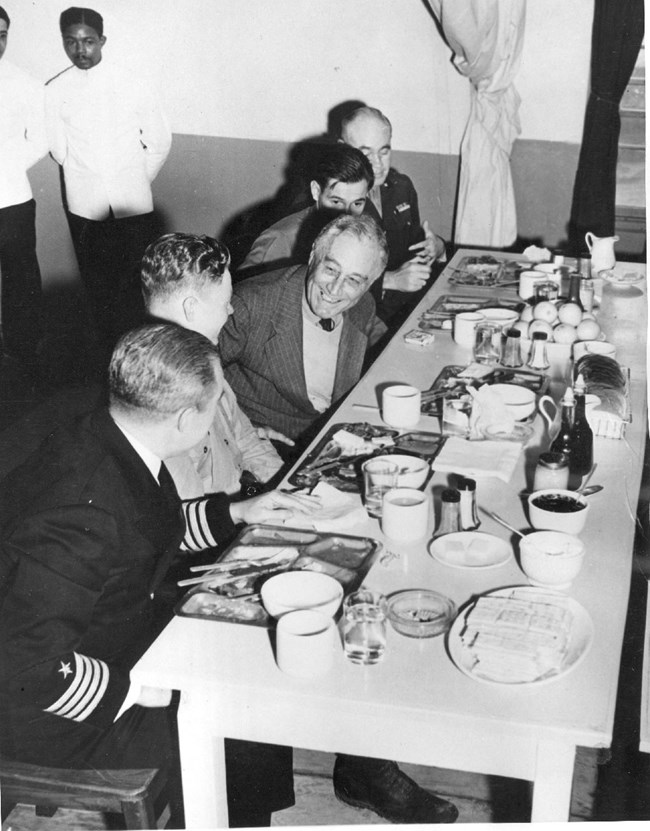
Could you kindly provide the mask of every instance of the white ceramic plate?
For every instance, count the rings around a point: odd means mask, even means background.
[[[455,620],[448,634],[447,646],[452,661],[467,676],[482,683],[500,686],[525,686],[546,684],[566,675],[580,664],[590,649],[593,639],[593,623],[587,611],[575,599],[547,590],[549,595],[563,599],[573,616],[573,622],[568,651],[560,671],[553,674],[543,676],[533,681],[524,681],[514,678],[508,682],[499,681],[484,677],[472,670],[473,659],[470,652],[462,645],[461,634],[467,617],[475,605],[473,604],[462,610]],[[516,596],[521,597],[527,594],[539,595],[541,589],[528,586],[517,586],[495,590],[486,594],[502,597]]]
[[[429,543],[429,553],[437,560],[445,565],[457,568],[464,568],[481,569],[499,566],[507,562],[512,556],[513,552],[511,546],[503,540],[493,535],[474,531],[467,531],[448,534],[433,540]]]

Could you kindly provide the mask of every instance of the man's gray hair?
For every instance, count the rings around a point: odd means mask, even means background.
[[[221,369],[216,347],[204,336],[176,325],[159,323],[143,325],[124,334],[114,348],[109,367],[109,391],[111,407],[128,412],[132,417],[159,421],[186,408],[204,409],[216,392],[221,379]]]
[[[310,271],[321,263],[329,251],[335,239],[343,234],[348,234],[360,240],[366,240],[372,243],[376,251],[378,263],[378,276],[384,271],[388,258],[388,247],[385,233],[371,216],[364,214],[357,216],[343,214],[331,221],[319,234],[312,247],[309,262]]]
[[[340,138],[343,139],[343,134],[348,127],[358,119],[363,118],[375,118],[384,124],[388,128],[392,136],[392,125],[390,121],[379,109],[367,106],[363,106],[356,109],[351,112],[342,119],[340,127]]]

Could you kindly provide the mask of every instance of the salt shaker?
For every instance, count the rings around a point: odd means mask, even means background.
[[[460,519],[461,529],[464,531],[474,530],[479,527],[480,521],[478,518],[476,496],[476,480],[462,477],[460,481],[458,487],[460,495]]]
[[[456,489],[450,488],[444,490],[441,495],[441,513],[440,522],[434,538],[444,535],[461,531],[460,506],[460,492]]]
[[[523,365],[523,361],[521,355],[520,337],[521,333],[516,329],[508,329],[506,333],[506,340],[503,349],[501,361],[502,365],[508,367],[519,367]]]
[[[527,366],[532,369],[541,370],[547,369],[550,365],[548,359],[546,347],[547,335],[545,332],[533,332],[531,347],[527,362]]]

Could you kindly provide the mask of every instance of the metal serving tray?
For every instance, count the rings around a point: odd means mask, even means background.
[[[401,434],[397,431],[363,422],[359,423],[336,423],[327,432],[319,443],[305,458],[299,467],[287,480],[296,487],[312,487],[322,480],[345,492],[360,492],[362,479],[361,472],[361,464],[371,456],[395,453],[418,456],[430,461],[436,457],[444,442],[444,438],[438,434],[416,431]],[[354,455],[346,455],[333,439],[334,433],[344,430],[370,442],[376,442],[376,448]]]
[[[328,574],[341,582],[345,596],[359,587],[382,548],[381,542],[372,538],[353,536],[257,524],[244,528],[214,565],[214,569],[205,572],[203,581],[187,593],[175,607],[175,613],[180,616],[269,627],[271,620],[260,601],[259,592],[262,583],[271,575],[283,571],[304,569]]]

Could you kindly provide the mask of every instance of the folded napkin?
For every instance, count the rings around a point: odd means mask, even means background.
[[[360,496],[356,494],[344,493],[325,482],[319,482],[311,491],[312,495],[320,497],[322,504],[313,514],[296,513],[286,524],[292,527],[303,528],[310,528],[320,532],[335,532],[350,528],[361,523],[367,522],[368,516],[361,502]]]
[[[523,445],[517,442],[487,441],[476,442],[449,436],[432,465],[436,471],[449,472],[460,474],[473,478],[497,477],[506,483],[510,480]]]
[[[515,427],[515,419],[500,396],[486,383],[477,390],[471,386],[467,388],[473,399],[470,420],[470,439],[482,439],[490,435],[499,434],[507,436],[511,434]]]
[[[547,262],[551,260],[551,251],[547,248],[543,248],[532,245],[526,248],[523,252],[523,255],[530,261],[534,263],[543,262]]]

